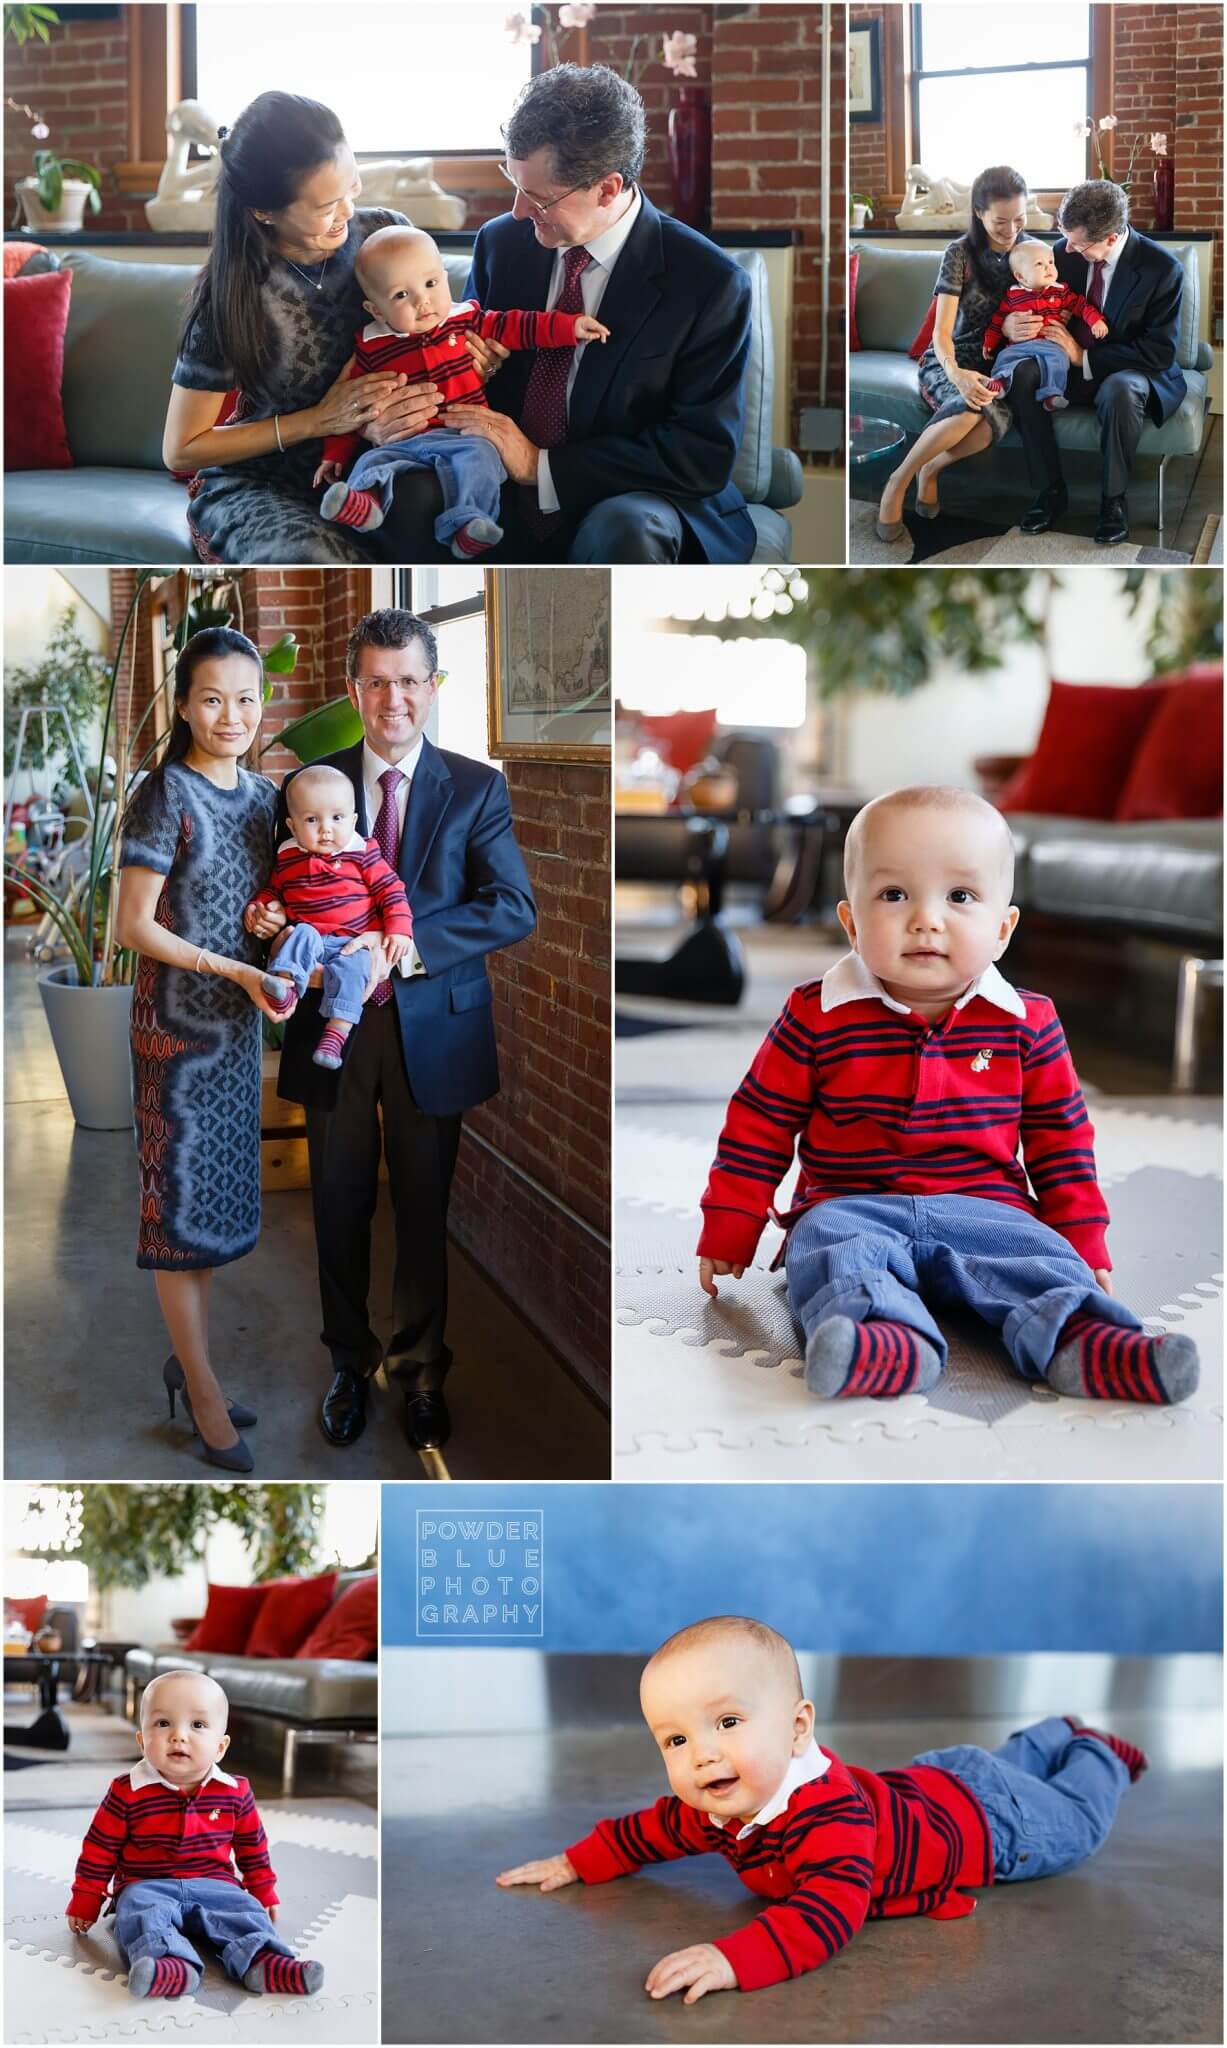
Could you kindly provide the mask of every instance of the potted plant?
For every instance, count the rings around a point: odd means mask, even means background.
[[[5,858],[5,881],[24,890],[52,923],[68,950],[69,960],[39,977],[40,994],[75,1120],[88,1129],[124,1129],[132,1123],[129,1017],[138,956],[118,945],[114,937],[119,847],[125,811],[138,777],[152,765],[165,736],[150,736],[149,721],[169,682],[133,722],[130,710],[138,612],[147,587],[165,571],[143,570],[139,572],[109,672],[97,764],[90,778],[95,795],[93,813],[75,878],[63,898]],[[196,627],[205,590],[210,611],[221,595],[229,600],[224,617],[241,625],[241,607],[234,581],[201,575],[201,600],[192,602],[192,571],[176,641],[181,646]],[[273,693],[273,677],[292,673],[297,659],[296,637],[287,631],[263,656],[265,701]],[[127,689],[119,691],[126,651],[128,656]]]
[[[73,158],[61,159],[49,148],[34,151],[34,173],[15,184],[20,210],[14,217],[14,225],[21,225],[20,214],[24,210],[26,231],[68,234],[82,232],[86,209],[95,214],[101,210],[100,175],[95,167]]]
[[[872,195],[851,193],[849,203],[850,225],[854,231],[862,231],[873,218]]]

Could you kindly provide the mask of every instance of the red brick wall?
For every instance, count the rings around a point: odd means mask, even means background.
[[[113,231],[148,227],[142,202],[121,198],[108,174],[113,166],[128,159],[127,91],[128,55],[126,17],[123,12],[108,20],[82,19],[52,29],[47,46],[33,38],[20,48],[9,38],[4,45],[4,93],[42,115],[51,131],[49,143],[34,143],[27,118],[6,109],[4,181],[12,212],[13,182],[32,172],[32,153],[36,147],[51,147],[61,157],[75,157],[98,168],[103,173],[101,215],[87,217],[87,225]]]
[[[525,855],[538,907],[538,927],[531,940],[490,958],[502,1083],[494,1101],[467,1115],[451,1209],[451,1231],[589,1386],[608,1397],[610,1362],[610,1101],[611,1097],[610,774],[604,766],[507,762],[505,767],[518,841]]]

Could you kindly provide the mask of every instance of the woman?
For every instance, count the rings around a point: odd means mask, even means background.
[[[260,1228],[261,1012],[275,1014],[263,987],[262,943],[244,930],[243,911],[273,867],[276,790],[271,782],[238,766],[258,733],[262,707],[262,667],[258,651],[245,636],[226,627],[201,630],[186,643],[175,668],[175,721],[164,760],[138,787],[124,818],[117,931],[119,942],[141,954],[132,1007],[134,1093],[141,1189],[137,1266],[154,1272],[159,1304],[174,1348],[163,1372],[172,1410],[186,1378],[184,1403],[210,1462],[235,1471],[251,1471],[253,1456],[234,1424],[255,1423],[252,1412],[226,1403],[209,1361],[208,1302],[213,1269],[253,1250]]]
[[[904,535],[903,504],[909,482],[917,476],[916,512],[929,519],[938,516],[937,478],[944,468],[1001,440],[1014,422],[1007,402],[989,389],[991,370],[983,355],[983,338],[992,315],[1012,281],[1007,257],[1025,228],[1028,191],[1026,180],[1010,167],[998,166],[981,172],[971,187],[971,220],[968,232],[945,250],[935,287],[936,311],[932,341],[919,366],[920,394],[933,417],[887,482],[881,497],[876,532],[886,542]]]
[[[427,384],[406,393],[403,376],[373,374],[346,381],[354,334],[365,318],[353,261],[365,238],[377,229],[406,219],[392,210],[355,208],[361,188],[355,160],[335,113],[312,100],[270,91],[254,100],[223,139],[212,246],[191,301],[176,363],[162,449],[168,468],[193,475],[189,524],[202,558],[230,563],[366,563],[375,558],[369,541],[321,520],[312,479],[324,435],[357,431],[378,418],[398,437],[419,430],[435,415],[437,391]]]

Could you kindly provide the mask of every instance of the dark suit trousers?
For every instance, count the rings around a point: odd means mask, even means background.
[[[1125,495],[1146,415],[1149,381],[1142,372],[1118,371],[1094,385],[1083,374],[1081,368],[1071,364],[1065,394],[1071,406],[1094,406],[1099,420],[1102,461],[1102,496],[1111,497]],[[1028,361],[1018,365],[1007,397],[1024,445],[1030,481],[1037,493],[1061,482],[1062,473],[1051,414],[1034,398],[1040,375],[1039,365]]]
[[[521,517],[518,487],[505,485],[501,516],[505,539],[481,557],[482,562],[493,565],[507,562],[656,563],[704,559],[697,547],[689,544],[687,529],[675,506],[653,493],[625,493],[595,505],[576,523],[561,521],[544,533]],[[408,470],[397,477],[392,505],[378,536],[382,558],[398,562],[451,561],[451,549],[440,547],[434,536],[434,522],[442,508],[441,492],[433,473]]]
[[[394,1002],[379,1008],[368,1003],[347,1047],[334,1108],[306,1108],[306,1117],[323,1319],[322,1339],[337,1365],[366,1373],[378,1357],[368,1315],[371,1224],[377,1200],[380,1147],[379,1107],[383,1116],[383,1143],[395,1220],[394,1332],[387,1349],[387,1372],[406,1392],[438,1390],[452,1358],[444,1340],[447,1306],[447,1212],[462,1116],[428,1116],[417,1107],[409,1088]]]

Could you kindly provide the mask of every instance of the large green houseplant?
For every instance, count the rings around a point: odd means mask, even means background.
[[[302,1482],[248,1483],[173,1482],[154,1484],[88,1484],[72,1491],[80,1493],[80,1538],[71,1555],[87,1566],[93,1585],[102,1592],[117,1586],[138,1591],[154,1580],[179,1577],[203,1558],[210,1534],[223,1522],[238,1528],[251,1559],[254,1581],[299,1574],[325,1564],[321,1541],[324,1495],[317,1485]]]

